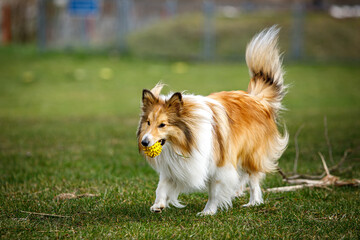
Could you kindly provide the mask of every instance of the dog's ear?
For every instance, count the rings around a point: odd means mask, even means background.
[[[145,108],[150,106],[154,104],[157,100],[157,99],[153,94],[152,92],[146,89],[143,89],[142,98],[143,107]]]
[[[177,111],[175,112],[180,112],[181,109],[183,105],[182,96],[183,95],[179,92],[177,92],[173,94],[170,99],[166,101],[166,103],[167,107],[173,109]]]
[[[159,97],[161,91],[164,86],[164,84],[160,82],[158,83],[157,83],[155,87],[151,89],[151,92],[155,95],[153,96]]]

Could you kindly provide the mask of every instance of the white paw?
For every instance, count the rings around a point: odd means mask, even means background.
[[[248,203],[241,206],[246,207],[257,206],[263,204],[263,202],[261,201],[251,201]]]
[[[165,207],[165,205],[161,203],[155,203],[154,205],[150,207],[150,211],[153,212],[157,213],[161,213],[162,211]]]
[[[235,196],[239,198],[240,197],[242,197],[246,195],[247,194],[243,191],[240,190],[236,192],[235,195]]]
[[[208,209],[210,210],[204,210],[201,212],[197,213],[197,216],[209,216],[217,214],[215,213],[217,212],[212,210]]]

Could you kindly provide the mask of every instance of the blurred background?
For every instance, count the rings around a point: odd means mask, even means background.
[[[56,50],[102,52],[121,55],[130,54],[135,56],[190,60],[243,60],[246,44],[252,36],[262,28],[277,24],[282,28],[280,40],[286,58],[298,60],[360,60],[360,1],[354,0],[253,0],[114,0],[0,0],[1,44],[36,44],[40,51]]]

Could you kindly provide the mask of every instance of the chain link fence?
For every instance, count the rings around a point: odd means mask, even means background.
[[[32,22],[32,29],[36,29],[36,34],[30,35],[37,41],[39,49],[43,50],[56,49],[62,50],[67,49],[91,51],[110,51],[120,53],[128,53],[142,57],[159,57],[175,59],[230,60],[242,60],[247,43],[255,33],[266,27],[276,24],[281,27],[280,46],[286,54],[285,58],[308,60],[360,60],[360,8],[356,1],[350,1],[348,5],[344,5],[344,1],[323,1],[319,0],[307,1],[290,1],[280,0],[274,1],[196,0],[45,0],[34,0],[23,6],[25,16],[23,20],[28,23]],[[6,7],[20,1],[10,1],[0,0],[2,8],[1,18],[3,25],[7,18]],[[21,24],[17,23],[11,28],[21,32]],[[6,32],[6,27],[2,26],[2,33]]]

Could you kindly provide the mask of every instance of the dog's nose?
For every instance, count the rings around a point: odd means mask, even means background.
[[[150,141],[149,142],[148,138],[146,138],[142,140],[141,143],[143,146],[147,147],[149,145]]]

